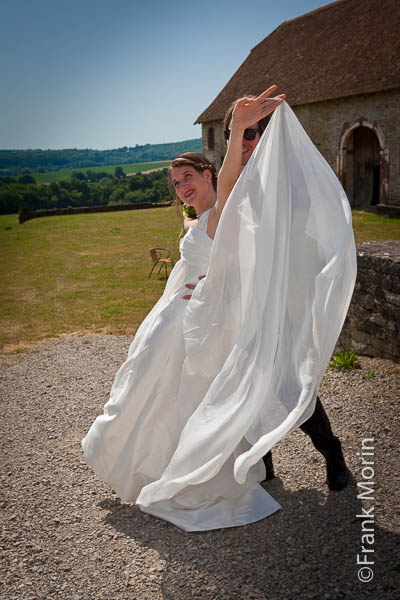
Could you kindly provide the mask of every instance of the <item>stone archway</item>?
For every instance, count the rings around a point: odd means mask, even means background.
[[[350,124],[346,123],[342,130],[339,153],[339,178],[348,196],[352,208],[365,208],[372,205],[387,203],[388,193],[389,155],[382,130],[378,125],[362,118]]]

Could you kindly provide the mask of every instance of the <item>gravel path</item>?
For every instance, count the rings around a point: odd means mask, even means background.
[[[0,512],[3,527],[0,596],[8,600],[23,599],[187,600],[195,597],[208,600],[375,599],[400,599],[399,522],[398,482],[396,475],[398,463],[399,416],[397,408],[400,366],[385,360],[362,358],[362,370],[344,372],[328,369],[320,393],[336,433],[341,437],[353,478],[342,492],[329,492],[325,484],[324,460],[313,448],[309,439],[298,429],[274,449],[276,478],[265,486],[284,509],[259,523],[239,528],[192,534],[185,533],[168,523],[142,513],[135,505],[124,504],[98,479],[84,461],[79,442],[106,401],[115,372],[125,358],[130,339],[123,336],[77,335],[61,340],[44,343],[0,368],[3,413],[1,439],[2,473]],[[375,499],[357,499],[357,482],[366,481],[361,472],[361,447],[364,438],[374,438]],[[364,547],[375,551],[362,554],[361,507],[375,515],[374,538],[364,539]],[[373,581],[361,583],[358,578],[357,555],[373,558]]]

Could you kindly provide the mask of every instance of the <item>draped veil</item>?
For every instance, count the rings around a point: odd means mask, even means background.
[[[99,475],[113,487],[123,500],[136,501],[142,510],[162,517],[187,530],[211,529],[253,522],[280,507],[259,485],[264,471],[261,458],[274,444],[309,417],[314,409],[317,391],[345,318],[355,282],[356,258],[349,203],[336,176],[306,134],[290,107],[285,103],[278,107],[225,205],[213,243],[199,227],[192,227],[182,246],[182,258],[172,272],[164,294],[141,325],[115,381],[103,415],[97,418],[82,444],[87,459]],[[188,304],[181,299],[188,276],[196,278],[206,271],[206,277],[199,282]]]
[[[233,474],[239,484],[244,482],[251,467],[278,441],[312,414],[319,385],[332,353],[345,318],[355,282],[356,258],[349,203],[341,186],[331,168],[313,144],[288,105],[284,103],[275,112],[257,147],[237,182],[223,211],[214,241],[206,277],[197,285],[184,317],[185,358],[180,385],[180,405],[185,407],[186,419],[175,453],[160,479],[144,488],[136,502],[151,512],[151,504],[171,498],[188,486],[199,484],[213,477],[243,439],[249,441],[249,448],[236,457]]]

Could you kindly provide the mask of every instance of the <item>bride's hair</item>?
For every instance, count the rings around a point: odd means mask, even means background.
[[[217,186],[217,173],[214,164],[210,161],[201,153],[187,152],[178,156],[172,161],[168,171],[168,186],[171,193],[176,199],[179,204],[172,181],[172,167],[189,166],[193,167],[196,171],[201,172],[208,170],[212,173],[212,184],[216,192]]]
[[[235,106],[237,101],[245,98],[254,99],[257,97],[253,95],[248,95],[241,98],[235,99],[228,109],[225,115],[223,123],[223,128],[224,136],[229,127],[232,117],[233,110]],[[270,121],[271,115],[268,115],[260,120],[258,123],[259,132],[261,136]]]

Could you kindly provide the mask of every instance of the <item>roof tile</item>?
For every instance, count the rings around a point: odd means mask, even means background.
[[[282,24],[255,47],[227,84],[211,104],[198,118],[196,122],[202,122],[221,119],[233,100],[247,94],[258,94],[273,83],[278,85],[280,94],[285,91],[288,103],[292,106],[360,94],[380,91],[400,87],[400,0],[338,0],[332,3]]]

